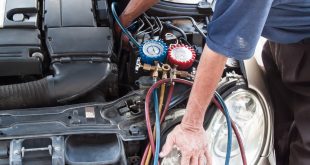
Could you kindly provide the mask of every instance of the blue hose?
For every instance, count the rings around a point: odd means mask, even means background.
[[[116,2],[112,2],[111,8],[112,12],[112,14],[115,20],[124,33],[126,34],[133,44],[137,47],[141,46],[140,45],[135,39],[129,32],[122,24],[119,18],[115,8],[116,8]]]
[[[232,145],[232,129],[230,117],[228,110],[224,101],[222,97],[216,92],[215,93],[216,99],[218,100],[222,107],[226,118],[228,133],[227,151],[226,154],[225,165],[229,165],[230,158]]]
[[[156,144],[154,158],[154,164],[152,165],[157,165],[159,160],[160,144],[160,118],[158,98],[157,89],[155,89],[153,94],[154,100],[154,104],[156,120],[155,120],[156,136]]]

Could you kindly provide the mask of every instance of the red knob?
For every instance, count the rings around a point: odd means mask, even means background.
[[[195,60],[196,56],[196,54],[193,48],[189,46],[182,44],[175,44],[177,45],[170,46],[170,47],[168,50],[168,60],[172,65],[176,65],[178,69],[185,70],[191,67],[193,64]]]

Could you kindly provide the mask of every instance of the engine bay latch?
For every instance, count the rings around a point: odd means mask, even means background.
[[[10,144],[10,164],[19,165],[23,164],[27,164],[27,162],[33,162],[37,160],[40,160],[39,164],[42,161],[49,161],[53,165],[65,164],[64,151],[64,137],[60,136],[54,136],[52,137],[41,138],[27,139],[20,139],[12,140]]]
[[[26,149],[25,147],[22,147],[20,153],[21,151],[21,157],[23,158],[25,156],[25,152],[29,152],[44,151],[48,151],[50,156],[52,156],[53,148],[51,145],[46,146],[48,147],[34,148],[30,148]]]

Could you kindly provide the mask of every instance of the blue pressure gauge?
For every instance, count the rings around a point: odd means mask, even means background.
[[[139,47],[139,54],[143,63],[152,64],[154,64],[154,61],[163,62],[165,61],[167,53],[168,48],[166,44],[161,40],[149,40],[145,42]]]

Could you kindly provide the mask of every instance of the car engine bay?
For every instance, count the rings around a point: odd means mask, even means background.
[[[88,0],[0,0],[0,30],[0,164],[50,164],[57,165],[68,164],[77,165],[112,164],[133,165],[140,164],[148,139],[145,118],[145,100],[148,89],[153,85],[155,80],[178,78],[193,82],[202,51],[204,46],[208,23],[212,15],[212,5],[205,0],[198,4],[186,4],[190,8],[184,9],[183,5],[164,2],[158,4],[135,20],[126,30],[132,38],[128,44],[115,33],[114,27],[117,23],[117,17],[129,1]],[[182,84],[175,84],[172,98],[161,131],[161,145],[173,127],[181,121],[190,91],[190,87]],[[229,59],[217,91],[225,98],[235,91],[242,90],[249,90],[243,63],[233,59]],[[213,116],[218,116],[216,106],[211,104],[205,118],[205,125],[206,129],[215,122]],[[161,90],[167,91],[173,83],[167,83]],[[162,107],[167,97],[164,93],[160,93],[162,97]],[[253,158],[262,153],[260,149],[253,154]],[[252,90],[252,95],[247,97],[260,97]],[[155,113],[151,112],[151,120],[153,124]],[[265,141],[264,133],[262,133],[261,144]],[[239,152],[234,159],[241,160]],[[218,161],[224,161],[224,157],[218,156]],[[261,117],[265,108],[262,104]],[[262,100],[256,99],[257,104]],[[150,107],[155,107],[153,102]]]

